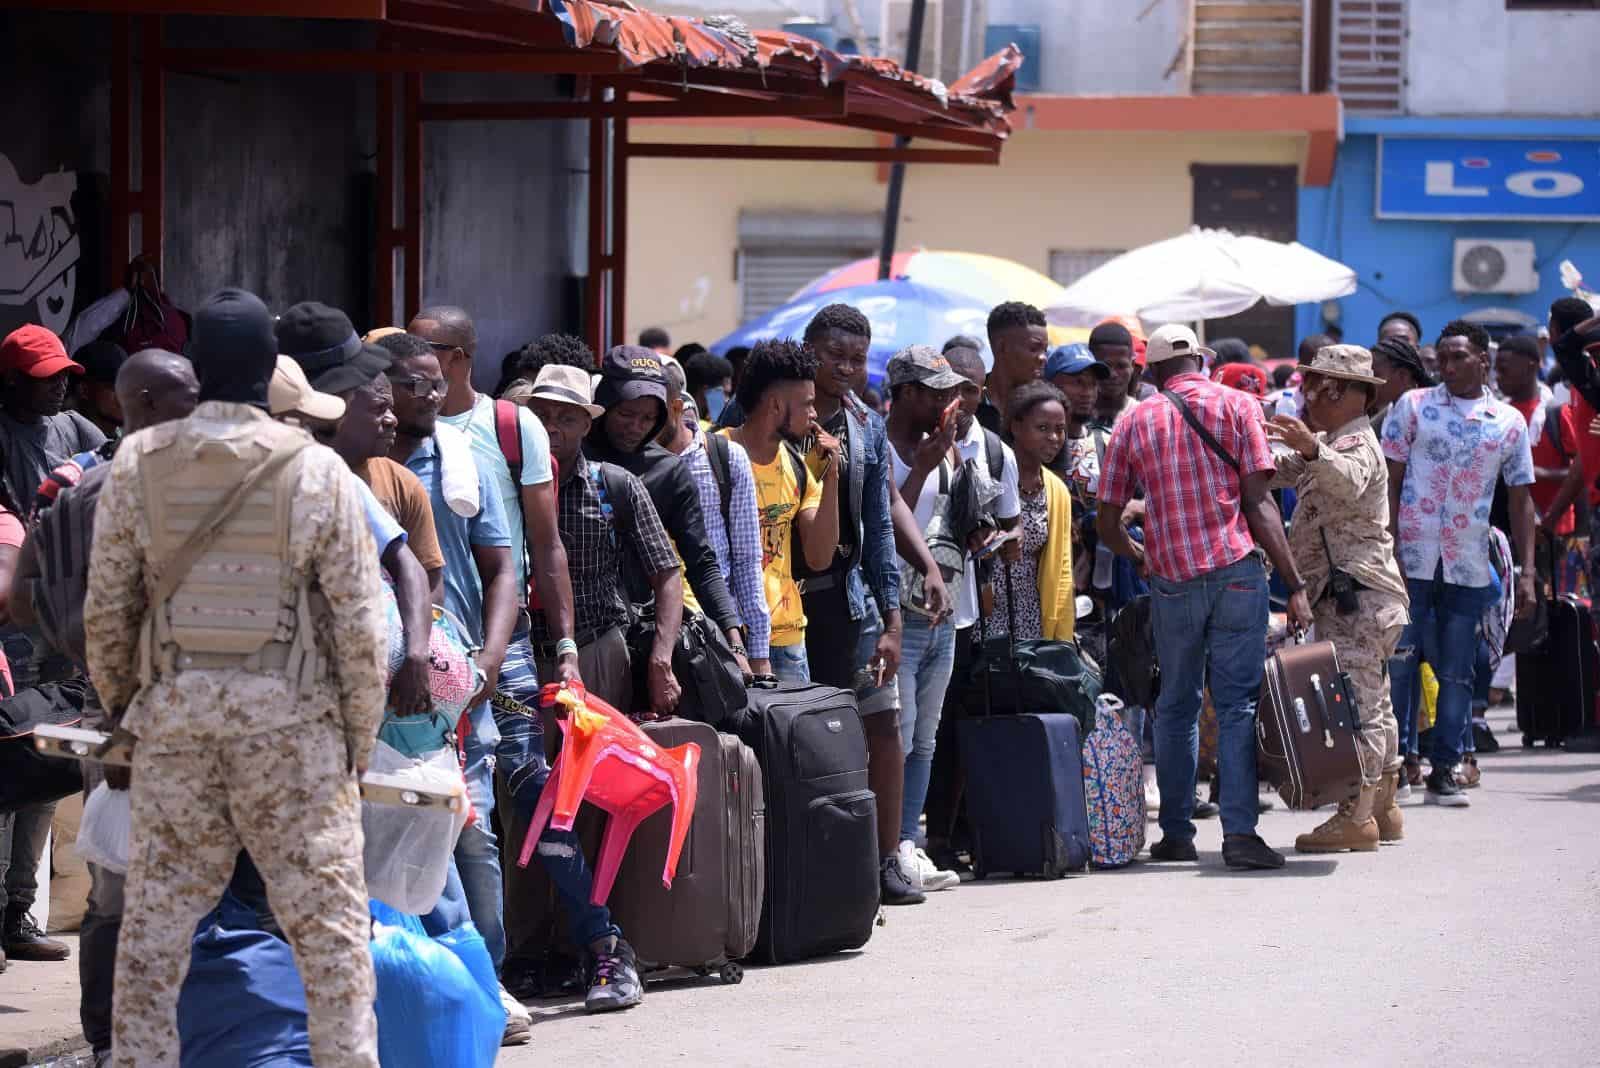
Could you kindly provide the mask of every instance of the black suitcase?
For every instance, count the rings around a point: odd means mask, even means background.
[[[1597,692],[1600,688],[1600,650],[1596,644],[1593,615],[1589,603],[1572,595],[1564,595],[1548,602],[1548,633],[1540,646],[1517,655],[1516,674],[1516,717],[1524,748],[1541,741],[1552,747],[1591,730],[1595,713]]]
[[[867,746],[853,693],[823,685],[763,682],[749,690],[749,713],[741,735],[760,761],[766,797],[766,886],[754,958],[780,964],[861,947],[870,939],[878,908],[880,888],[876,835],[877,809],[875,796],[867,785]]]
[[[1080,726],[1075,716],[1025,714],[971,718],[959,723],[962,763],[965,770],[967,811],[972,830],[974,871],[979,879],[996,872],[1057,878],[1088,868],[1091,855],[1082,768]]]

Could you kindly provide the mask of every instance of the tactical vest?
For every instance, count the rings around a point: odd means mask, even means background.
[[[151,596],[140,639],[140,674],[143,684],[186,670],[239,669],[284,676],[305,693],[322,673],[313,624],[313,595],[306,580],[294,577],[289,548],[297,456],[312,440],[300,429],[262,420],[251,425],[249,435],[195,440],[182,423],[152,431],[156,438],[138,460],[150,533]]]

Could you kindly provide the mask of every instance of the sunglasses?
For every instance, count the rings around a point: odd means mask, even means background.
[[[430,378],[422,376],[413,375],[402,377],[390,377],[391,385],[398,389],[403,388],[409,390],[416,399],[425,399],[433,395],[443,395],[446,391],[446,381],[442,378]]]

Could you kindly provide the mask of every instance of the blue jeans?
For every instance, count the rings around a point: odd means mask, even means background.
[[[901,707],[900,725],[903,750],[906,755],[901,840],[916,841],[919,821],[928,791],[944,696],[952,675],[955,650],[955,627],[949,622],[934,624],[925,616],[910,610],[903,612],[903,631],[897,683]]]
[[[506,949],[504,921],[504,893],[498,846],[490,821],[494,801],[493,766],[491,762],[468,769],[466,785],[476,816],[472,824],[463,829],[454,849],[454,860],[471,918],[483,938],[497,970],[503,962]]]
[[[1437,577],[1431,580],[1407,579],[1411,617],[1390,664],[1391,694],[1401,725],[1408,725],[1414,736],[1420,699],[1420,665],[1423,658],[1432,666],[1439,685],[1430,756],[1434,769],[1454,767],[1461,760],[1463,731],[1469,731],[1479,643],[1478,632],[1482,613],[1495,596],[1493,587],[1473,588],[1450,584]]]
[[[1253,834],[1258,819],[1255,714],[1262,679],[1268,611],[1267,581],[1262,562],[1254,555],[1182,583],[1152,576],[1152,621],[1162,686],[1155,710],[1155,757],[1161,801],[1160,824],[1164,836],[1180,842],[1194,838],[1193,812],[1198,756],[1198,722],[1204,691],[1208,684],[1219,723],[1218,765],[1221,817],[1225,834]]]
[[[538,715],[539,693],[538,674],[524,619],[509,644],[497,685],[495,701],[500,743],[497,749],[500,770],[507,780],[507,789],[524,815],[530,817],[551,771],[544,753],[543,725]],[[606,907],[590,903],[593,879],[576,832],[546,829],[534,851],[556,888],[579,946],[587,946],[603,937],[621,935]],[[491,942],[488,932],[479,927],[490,947],[497,967],[504,962],[506,940],[502,911],[495,912],[497,942]],[[472,874],[466,866],[461,870],[470,901],[474,898]],[[494,875],[503,906],[504,885],[501,878],[497,849]],[[521,842],[511,842],[509,847],[520,851]],[[487,896],[487,886],[479,888],[478,895]],[[462,847],[458,842],[457,857],[459,862]]]
[[[810,677],[806,643],[802,640],[791,645],[781,646],[774,644],[770,646],[770,659],[774,675],[782,682],[810,683]]]

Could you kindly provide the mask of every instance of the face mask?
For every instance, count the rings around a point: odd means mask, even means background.
[[[707,409],[706,418],[713,422],[719,418],[727,402],[727,395],[720,389],[712,389],[706,391],[706,405]]]

